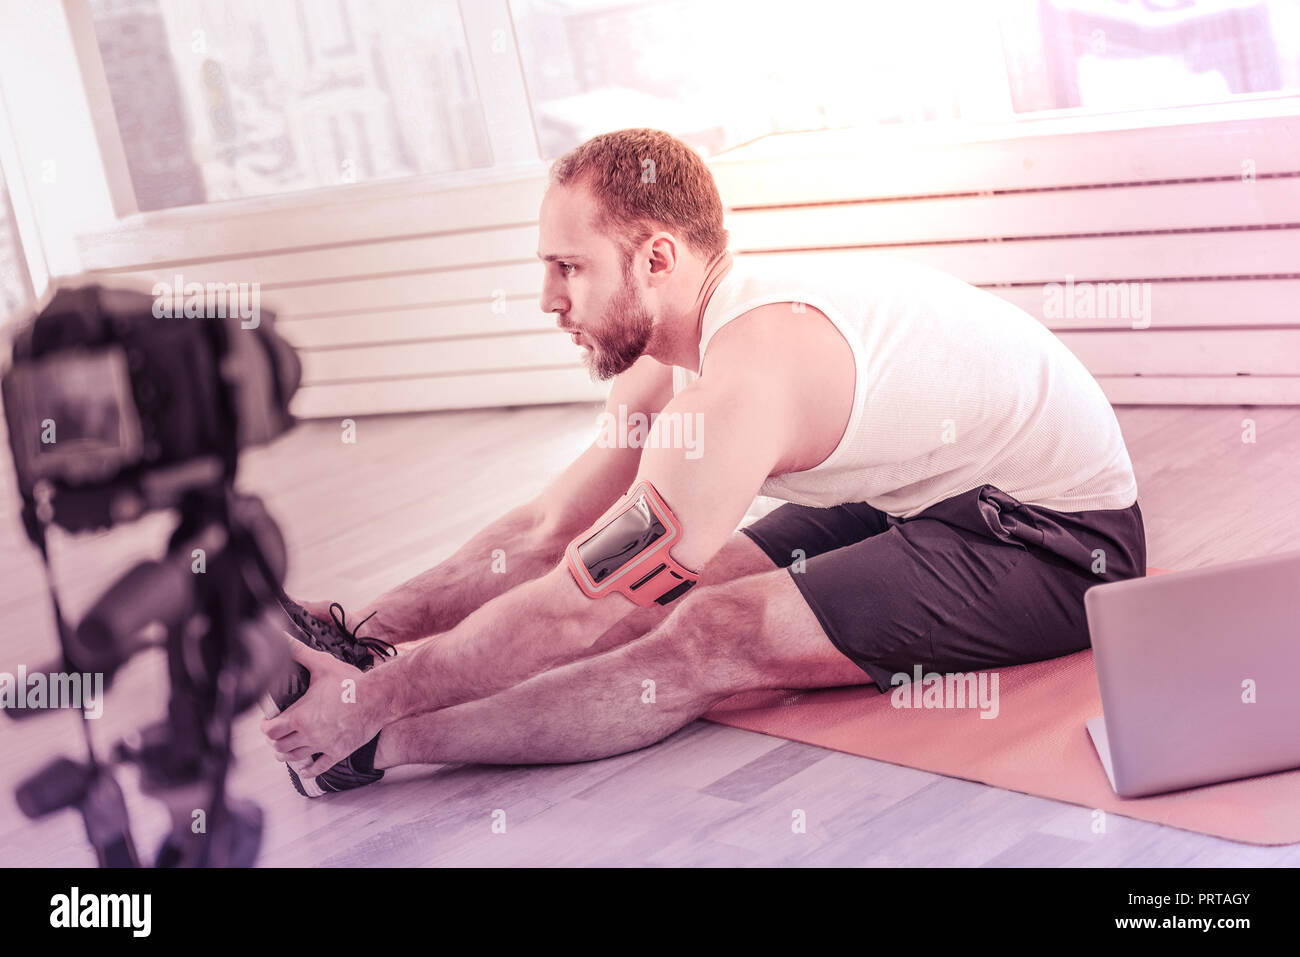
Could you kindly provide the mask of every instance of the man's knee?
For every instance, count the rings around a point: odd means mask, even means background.
[[[701,590],[691,601],[684,599],[680,610],[670,620],[674,627],[667,639],[687,657],[697,690],[723,695],[758,687],[829,687],[865,683],[869,679],[862,669],[836,648],[785,568]]]
[[[663,624],[664,636],[689,666],[689,670],[701,690],[729,690],[753,677],[756,659],[751,653],[759,640],[763,613],[760,575],[747,577],[694,590],[679,600],[678,606]]]
[[[714,585],[772,570],[776,567],[763,550],[751,538],[737,530],[700,572],[700,585]]]

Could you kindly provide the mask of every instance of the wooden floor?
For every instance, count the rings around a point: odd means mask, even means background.
[[[261,862],[266,865],[1060,865],[1115,866],[1300,865],[1300,845],[1264,849],[1111,815],[1104,835],[1092,834],[1090,810],[698,721],[650,749],[589,764],[516,768],[449,766],[399,769],[378,785],[316,801],[301,799],[271,756],[250,713],[238,723],[232,792],[260,803],[267,817]],[[587,405],[361,419],[355,445],[344,445],[337,422],[307,422],[277,444],[246,457],[242,485],[263,496],[282,526],[290,551],[289,592],[304,598],[330,597],[353,607],[445,557],[487,521],[530,497],[583,448],[595,430],[595,409]],[[1152,566],[1182,569],[1300,548],[1300,409],[1265,407],[1136,407],[1117,410],[1135,464]],[[21,817],[12,798],[13,785],[57,754],[81,756],[78,720],[66,714],[0,722],[0,864],[14,866],[93,864],[79,818],[69,811],[33,824]],[[39,665],[53,656],[53,627],[35,552],[21,535],[8,461],[0,469],[0,672]],[[75,541],[61,536],[53,550],[66,608],[73,620],[129,562],[157,554],[169,529],[166,517],[156,515],[128,529]],[[93,730],[100,748],[163,714],[166,688],[161,654],[146,652],[123,669]],[[120,772],[140,847],[151,854],[168,824],[160,805],[138,794],[134,770]],[[791,812],[806,812],[807,834],[791,834]],[[1241,441],[1246,417],[1255,420],[1256,442]],[[505,811],[506,833],[493,833],[493,816]]]

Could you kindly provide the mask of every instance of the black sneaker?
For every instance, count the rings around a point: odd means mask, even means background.
[[[396,650],[392,644],[377,638],[357,634],[370,616],[350,630],[346,627],[346,614],[339,603],[330,604],[331,622],[324,622],[309,613],[282,592],[278,599],[289,625],[285,631],[309,647],[327,653],[364,671],[369,671],[379,659],[396,656]],[[303,781],[292,767],[286,765],[291,781],[298,792],[307,797],[318,797],[325,792],[351,789],[380,779],[384,772],[373,769],[373,757],[377,736],[368,744],[316,778]],[[262,697],[262,710],[268,718],[276,716],[304,695],[309,685],[310,675],[306,668],[296,662],[287,674]]]
[[[381,658],[391,657],[396,654],[395,646],[378,638],[361,636],[357,634],[373,613],[351,630],[347,629],[345,612],[339,603],[330,604],[331,622],[322,621],[309,613],[282,592],[278,599],[288,623],[286,632],[309,647],[327,653],[366,672]],[[287,675],[269,690],[262,700],[262,710],[268,718],[276,716],[296,701],[306,692],[309,682],[309,671],[296,662]]]
[[[384,771],[373,768],[373,764],[379,733],[374,738],[345,759],[314,778],[301,779],[292,766],[287,766],[292,783],[299,794],[309,798],[319,797],[326,793],[342,791],[357,788],[381,779]]]

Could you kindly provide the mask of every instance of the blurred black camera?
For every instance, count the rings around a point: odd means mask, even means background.
[[[291,347],[274,332],[273,314],[264,314],[254,329],[224,318],[157,318],[153,297],[140,291],[89,286],[60,289],[44,309],[14,338],[12,366],[3,375],[3,399],[20,494],[31,503],[40,482],[47,481],[55,502],[53,522],[70,531],[110,526],[152,509],[174,506],[188,487],[233,476],[239,449],[269,441],[294,425],[287,405],[300,380],[300,362]]]
[[[170,805],[174,828],[155,860],[159,866],[251,865],[260,843],[261,815],[257,806],[225,799],[232,721],[291,667],[277,620],[286,560],[283,539],[260,500],[233,489],[239,451],[282,435],[295,423],[288,406],[300,380],[301,368],[296,352],[274,331],[274,314],[264,310],[251,328],[216,307],[182,317],[160,316],[155,296],[93,284],[59,289],[44,308],[16,332],[11,364],[0,382],[26,532],[44,560],[62,654],[49,673],[102,674],[106,686],[118,668],[142,648],[162,644],[167,650],[171,686],[167,720],[118,742],[112,760],[138,763],[143,789]],[[104,592],[75,627],[65,625],[50,570],[47,530],[54,525],[73,533],[119,525],[158,509],[174,509],[179,517],[162,558],[132,567]],[[18,804],[32,818],[69,806],[79,809],[101,866],[138,866],[122,796],[109,765],[92,752],[84,764],[61,757],[18,788]],[[199,834],[189,825],[200,809],[207,823]]]

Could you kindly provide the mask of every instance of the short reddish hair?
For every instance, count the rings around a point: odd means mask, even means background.
[[[549,174],[555,185],[583,185],[593,193],[598,205],[596,227],[614,238],[622,248],[628,262],[634,249],[661,227],[679,236],[706,261],[722,254],[728,246],[728,232],[723,226],[723,205],[713,176],[701,157],[689,145],[663,131],[637,127],[598,135],[579,145],[555,161]]]

